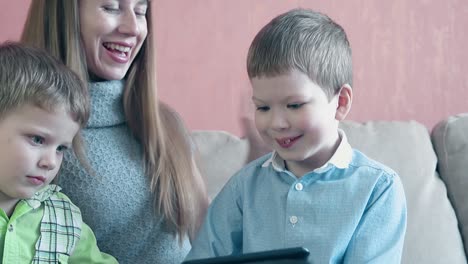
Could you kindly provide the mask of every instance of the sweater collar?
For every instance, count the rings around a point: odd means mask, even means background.
[[[92,128],[112,126],[121,124],[125,122],[125,116],[123,106],[123,93],[125,84],[124,80],[112,80],[114,81],[93,82],[89,83],[88,86],[91,99],[91,107],[90,118],[87,125],[88,128]]]

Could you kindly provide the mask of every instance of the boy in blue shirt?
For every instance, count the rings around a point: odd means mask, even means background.
[[[250,163],[231,178],[212,203],[187,259],[195,259],[301,246],[310,250],[309,263],[400,263],[406,225],[406,204],[402,184],[397,174],[387,167],[369,158],[349,145],[345,133],[337,127],[350,111],[352,100],[352,70],[351,49],[343,28],[325,15],[310,10],[295,9],[276,17],[257,34],[248,52],[247,67],[253,90],[253,101],[256,107],[255,118],[256,127],[262,139],[275,151]]]

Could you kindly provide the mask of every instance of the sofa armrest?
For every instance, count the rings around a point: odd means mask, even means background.
[[[452,116],[436,125],[431,134],[432,139],[435,150],[438,157],[438,170],[449,191],[448,195],[455,209],[458,219],[459,227],[465,242],[465,252],[468,256],[468,113]]]

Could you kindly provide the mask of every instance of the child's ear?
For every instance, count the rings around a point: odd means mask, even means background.
[[[335,117],[336,120],[341,121],[345,119],[351,108],[352,102],[352,89],[350,85],[348,84],[344,84],[341,88],[338,94],[338,99],[336,112]]]

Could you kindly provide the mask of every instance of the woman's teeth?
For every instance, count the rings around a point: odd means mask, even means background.
[[[130,47],[122,46],[117,44],[109,43],[105,43],[104,46],[108,49],[115,50],[126,53],[130,51],[131,49]]]

